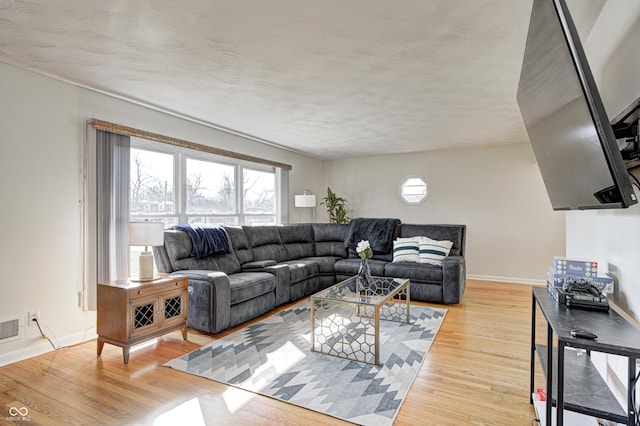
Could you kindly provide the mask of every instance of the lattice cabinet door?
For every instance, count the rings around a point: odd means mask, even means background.
[[[162,311],[162,315],[160,316],[161,326],[170,326],[171,324],[183,322],[187,319],[186,316],[187,296],[187,292],[181,291],[177,291],[172,294],[162,295],[159,301]]]
[[[158,296],[150,299],[132,299],[130,306],[131,311],[130,315],[131,321],[130,337],[134,338],[149,332],[155,332],[160,325],[160,306]]]

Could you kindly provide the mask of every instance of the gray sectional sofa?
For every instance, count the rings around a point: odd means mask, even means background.
[[[355,252],[350,225],[320,223],[272,226],[224,226],[232,250],[228,253],[216,254],[199,258],[193,256],[191,239],[185,231],[165,230],[163,246],[154,247],[154,255],[159,272],[186,275],[189,279],[189,305],[188,326],[205,332],[216,333],[262,315],[275,307],[307,296],[356,274],[361,261]],[[402,224],[398,219],[384,219],[388,228],[369,262],[373,276],[387,276],[411,279],[411,299],[435,303],[454,304],[460,302],[466,284],[464,256],[466,225],[430,225]],[[426,236],[435,240],[447,240],[453,243],[450,254],[444,259],[442,267],[424,263],[404,262],[393,262],[393,239]],[[358,219],[365,224],[370,219]]]

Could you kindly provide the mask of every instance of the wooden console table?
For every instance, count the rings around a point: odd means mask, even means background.
[[[532,297],[532,326],[530,376],[530,403],[533,403],[535,354],[537,354],[546,377],[546,419],[552,419],[552,406],[556,407],[556,426],[562,426],[564,410],[572,411],[633,426],[640,424],[638,409],[634,400],[635,388],[637,383],[636,368],[636,361],[640,356],[640,331],[617,313],[611,309],[607,312],[571,308],[558,304],[545,288],[533,288]],[[590,357],[591,351],[619,355],[628,359],[627,410],[620,405],[592,363]],[[537,305],[542,312],[547,324],[547,345],[536,344],[536,309]],[[579,329],[591,331],[598,336],[595,340],[571,337],[571,329]],[[587,352],[572,350],[567,348],[583,349]],[[558,344],[554,348],[554,336]]]
[[[188,295],[188,279],[182,276],[174,275],[167,275],[153,281],[139,282],[124,280],[98,284],[97,331],[98,335],[97,348],[97,356],[101,355],[104,343],[108,343],[122,347],[124,364],[128,363],[130,349],[133,345],[178,329],[182,331],[183,339],[187,341]]]

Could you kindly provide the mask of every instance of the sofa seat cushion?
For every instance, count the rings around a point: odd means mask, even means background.
[[[360,266],[361,260],[360,258],[354,259],[355,258],[342,259],[335,262],[334,269],[336,275],[342,275],[353,276],[357,275]],[[372,259],[368,259],[371,275],[376,276],[384,276],[384,271],[385,265],[390,262],[380,260]]]
[[[310,279],[319,275],[319,266],[317,262],[308,258],[303,259],[293,260],[281,262],[280,261],[279,265],[285,265],[289,268],[290,274],[290,283],[294,284]]]
[[[443,276],[443,268],[432,264],[408,262],[394,262],[386,265],[384,269],[384,275],[389,277],[406,278],[410,279],[413,282],[419,282],[440,283],[442,286]]]
[[[274,291],[276,287],[276,276],[272,274],[264,272],[242,272],[229,275],[230,289],[230,304],[234,305],[268,293]]]
[[[317,263],[318,265],[320,275],[334,275],[334,266],[335,262],[342,259],[342,257],[326,256],[318,256],[314,257],[308,257],[303,260],[308,260]]]

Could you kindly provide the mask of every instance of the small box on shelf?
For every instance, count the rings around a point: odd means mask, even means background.
[[[614,279],[609,276],[586,276],[563,274],[558,273],[553,267],[549,267],[547,271],[547,280],[548,284],[558,287],[562,287],[566,284],[579,283],[586,283],[591,284],[603,293],[608,294],[612,294],[614,290]]]
[[[598,264],[596,261],[585,259],[575,259],[556,256],[552,256],[552,266],[556,274],[575,275],[586,277],[598,276]]]

